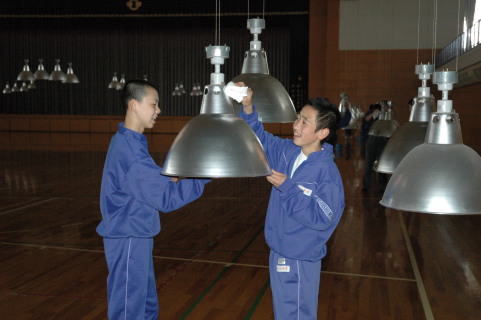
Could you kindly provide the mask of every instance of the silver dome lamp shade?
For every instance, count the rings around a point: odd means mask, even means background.
[[[381,205],[398,210],[424,213],[462,215],[467,214],[481,214],[481,202],[480,198],[481,182],[481,157],[474,150],[463,144],[459,116],[453,109],[452,100],[448,100],[448,92],[457,81],[457,72],[453,71],[434,72],[433,81],[442,93],[442,100],[437,100],[437,112],[432,113],[430,119],[424,143],[411,150],[401,161],[394,172],[385,190],[382,200],[380,201]]]
[[[26,82],[22,82],[22,84],[19,90],[19,92],[28,92],[29,90],[27,85]]]
[[[109,89],[116,89],[119,84],[118,78],[117,77],[117,73],[115,72],[114,71],[112,79],[108,86]]]
[[[54,67],[54,71],[50,74],[49,80],[54,81],[66,81],[67,78],[65,73],[62,71],[59,62],[61,61],[58,59],[56,59],[56,63]]]
[[[285,123],[292,122],[297,118],[297,114],[291,98],[282,84],[275,78],[269,74],[267,59],[266,53],[262,47],[261,41],[258,40],[258,36],[265,27],[265,20],[257,18],[247,20],[247,27],[253,35],[253,39],[250,43],[250,50],[245,52],[241,74],[230,80],[233,82],[243,82],[253,90],[254,94],[252,99],[258,113],[260,121],[267,123]],[[235,115],[240,111],[241,105],[235,101],[234,108]]]
[[[180,96],[182,95],[180,90],[179,85],[178,83],[175,83],[174,91],[172,92],[172,96]]]
[[[215,73],[211,73],[210,80],[210,85],[205,86],[200,114],[189,121],[182,129],[176,137],[164,161],[162,174],[171,176],[190,177],[204,177],[221,178],[266,176],[272,174],[261,143],[250,127],[240,118],[233,113],[232,101],[225,92],[224,74],[220,73],[220,66],[229,55],[230,48],[226,46],[207,46],[206,51],[207,57],[215,67]]]
[[[35,80],[34,74],[31,72],[28,63],[29,61],[30,60],[26,59],[24,60],[25,64],[21,72],[18,74],[17,79],[19,81],[31,81]]]
[[[410,116],[409,121],[400,126],[392,135],[384,148],[382,153],[373,170],[381,173],[392,174],[401,160],[405,157],[407,153],[417,146],[423,143],[425,138],[429,120],[434,108],[435,99],[430,92],[430,88],[426,86],[426,82],[434,71],[434,65],[428,64],[421,64],[415,66],[415,72],[422,81],[422,86],[418,88],[418,96],[413,99],[414,103],[410,112]]]
[[[378,120],[374,122],[368,133],[370,135],[390,138],[395,131],[399,128],[399,124],[393,118],[392,104],[390,100],[386,103],[385,101],[381,102],[382,110]]]
[[[12,93],[12,91],[8,82],[7,81],[5,88],[3,90],[3,94],[8,94]]]
[[[34,74],[35,79],[38,80],[49,80],[49,73],[46,71],[45,71],[43,63],[43,59],[39,59],[39,64],[37,69]]]
[[[66,79],[62,81],[63,83],[78,84],[79,82],[79,81],[78,77],[74,74],[71,61],[68,64],[67,74],[66,72]]]
[[[17,83],[15,81],[11,89],[12,94],[13,93],[18,92],[20,92],[20,88],[19,88]]]
[[[115,89],[118,90],[122,90],[124,88],[126,81],[124,73],[123,75],[122,73],[120,79],[116,85]]]

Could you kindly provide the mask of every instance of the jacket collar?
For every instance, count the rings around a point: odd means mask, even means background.
[[[142,141],[146,141],[146,139],[145,135],[132,130],[127,128],[124,126],[125,122],[122,122],[118,124],[118,132],[123,135],[128,135],[137,140]]]

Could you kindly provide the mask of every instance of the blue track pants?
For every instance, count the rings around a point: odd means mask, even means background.
[[[122,238],[116,239],[104,238],[104,246],[107,265],[109,273],[107,281],[108,311],[108,318],[111,320],[157,320],[159,312],[158,299],[154,272],[152,252],[153,246],[153,238]]]
[[[271,250],[269,263],[270,281],[273,299],[274,316],[276,320],[310,320],[317,319],[318,299],[320,281],[321,265],[321,260],[313,262],[309,261],[288,259]]]

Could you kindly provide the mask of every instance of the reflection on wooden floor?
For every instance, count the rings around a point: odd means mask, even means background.
[[[319,306],[319,319],[481,319],[481,283],[480,216],[444,216],[408,213],[387,209],[378,204],[382,194],[374,190],[367,194],[360,191],[364,163],[357,140],[350,143],[343,142],[343,149],[336,160],[343,176],[346,194],[346,209],[339,227],[329,242],[328,256],[323,260]],[[0,160],[0,319],[12,320],[35,319],[106,319],[106,269],[101,238],[94,232],[100,218],[98,197],[101,173],[105,152],[91,151],[76,152],[3,150]],[[263,224],[270,187],[264,178],[217,179],[208,185],[202,198],[174,213],[161,215],[163,231],[155,240],[155,266],[162,319],[273,319],[268,274],[268,250],[263,237]],[[157,154],[155,159],[161,164],[163,155]]]

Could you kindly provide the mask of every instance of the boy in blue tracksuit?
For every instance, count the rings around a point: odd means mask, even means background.
[[[160,175],[161,169],[149,155],[147,140],[143,133],[144,129],[153,127],[157,117],[160,113],[158,91],[152,84],[144,80],[133,80],[126,83],[122,92],[122,101],[126,110],[125,122],[119,124],[118,131],[112,138],[106,158],[103,171],[100,195],[100,205],[102,220],[97,228],[98,234],[103,237],[105,254],[109,274],[107,280],[108,318],[112,320],[123,319],[158,319],[159,311],[152,255],[153,245],[153,237],[160,232],[160,219],[158,211],[167,212],[175,210],[196,199],[201,195],[208,180],[194,179],[185,179],[181,180]]]
[[[321,260],[326,254],[326,243],[338,224],[344,209],[344,190],[340,174],[333,160],[333,146],[324,142],[335,130],[340,117],[339,111],[327,99],[321,98],[310,99],[300,112],[293,126],[293,139],[282,139],[265,132],[252,103],[252,91],[248,89],[247,97],[242,100],[243,107],[240,112],[240,117],[246,121],[258,136],[266,152],[273,174],[266,178],[273,186],[270,197],[265,224],[265,238],[271,250],[269,263],[271,286],[275,319],[317,319],[318,294],[320,282]]]

